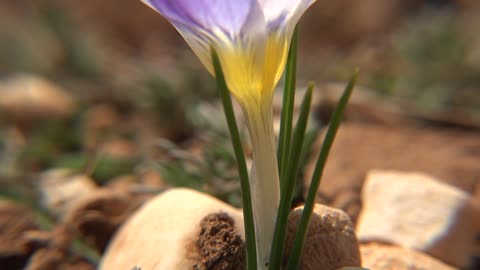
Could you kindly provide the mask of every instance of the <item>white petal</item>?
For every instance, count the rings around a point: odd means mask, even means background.
[[[308,7],[312,5],[316,0],[257,0],[261,7],[263,11],[267,24],[272,29],[280,29],[289,25],[296,25],[302,14],[306,11]]]
[[[199,31],[199,29],[192,29],[184,25],[176,23],[172,23],[177,30],[185,40],[208,71],[214,76],[214,70],[213,65],[211,59],[211,48],[210,48],[213,44],[215,38],[208,33]]]

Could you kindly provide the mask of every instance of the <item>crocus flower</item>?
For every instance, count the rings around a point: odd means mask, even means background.
[[[284,69],[290,42],[295,26],[303,13],[316,0],[141,0],[163,15],[181,34],[210,73],[214,74],[211,56],[211,47],[215,49],[219,57],[228,87],[241,106],[246,117],[253,148],[253,161],[251,187],[257,244],[257,253],[259,269],[264,269],[268,261],[279,201],[279,180],[272,117],[272,97],[274,89]]]

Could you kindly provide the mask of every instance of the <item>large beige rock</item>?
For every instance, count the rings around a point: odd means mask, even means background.
[[[195,240],[201,234],[200,229],[202,220],[210,214],[225,213],[232,219],[237,232],[243,237],[243,223],[242,212],[210,196],[188,189],[179,188],[167,191],[150,201],[135,214],[130,219],[119,231],[111,242],[101,262],[99,269],[103,270],[118,269],[132,269],[135,265],[142,269],[155,270],[192,270],[194,262],[190,259],[194,256],[192,249]]]
[[[39,76],[28,74],[20,74],[4,80],[0,80],[0,108],[16,118],[26,120],[69,116],[75,109],[75,104],[72,96],[68,94],[66,90],[60,86]]]
[[[367,245],[361,245],[362,266],[369,269],[376,270],[454,270],[455,268],[445,264],[436,259],[424,254],[414,251],[399,247],[374,244],[369,244]]]
[[[361,261],[359,248],[353,225],[349,217],[344,211],[319,204],[316,204],[311,218],[310,225],[305,244],[302,261],[300,267],[301,270],[314,270],[318,269],[327,270],[336,270],[342,267],[348,267],[361,266]],[[303,207],[299,207],[290,213],[288,227],[286,247],[287,252],[286,257],[288,257],[289,251],[292,247],[293,239],[303,211]]]
[[[403,173],[391,171],[376,170],[369,173],[362,193],[363,206],[357,225],[357,236],[361,242],[369,242],[373,241],[396,244],[403,247],[427,253],[449,264],[459,267],[468,267],[472,262],[472,258],[479,255],[478,238],[480,230],[480,205],[465,192],[440,182],[430,176],[418,173]]]

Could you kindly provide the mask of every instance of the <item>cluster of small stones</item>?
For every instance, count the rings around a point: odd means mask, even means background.
[[[377,270],[433,269],[437,270],[476,269],[475,261],[479,256],[479,244],[476,240],[480,229],[480,203],[465,192],[443,183],[427,175],[416,173],[405,173],[375,170],[368,174],[362,193],[363,206],[355,229],[347,213],[317,203],[308,233],[300,269],[314,269],[335,270],[344,267],[360,266]],[[172,189],[152,200],[123,227],[113,240],[104,258],[100,269],[129,269],[135,264],[145,269],[202,269],[242,269],[244,265],[243,223],[240,210],[234,209],[210,196],[186,189]],[[303,209],[299,207],[292,212],[289,218],[286,252],[287,259],[292,243],[292,239]],[[149,248],[152,237],[156,240],[153,251]]]

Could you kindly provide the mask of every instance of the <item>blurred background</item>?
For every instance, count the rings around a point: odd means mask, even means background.
[[[113,232],[137,206],[155,194],[170,186],[188,186],[208,192],[236,206],[241,205],[233,155],[213,79],[205,70],[176,31],[160,16],[137,0],[35,0],[0,0],[0,196],[26,203],[29,210],[0,207],[0,221],[32,210],[41,217],[41,225],[51,231],[59,224],[71,222],[82,237],[94,247],[76,246],[80,259],[87,269],[100,256]],[[480,128],[480,2],[476,0],[337,0],[319,1],[301,19],[298,76],[299,94],[309,80],[316,82],[314,118],[309,144],[315,146],[318,133],[326,122],[339,92],[357,67],[361,72],[358,87],[346,116],[346,122],[355,124],[331,155],[344,156],[361,162],[349,161],[350,171],[333,166],[326,174],[325,186],[318,199],[346,210],[355,221],[361,204],[359,193],[365,172],[373,167],[420,170],[443,178],[469,193],[478,193],[480,146],[475,138]],[[125,191],[135,198],[133,206],[102,212],[102,219],[77,221],[81,214],[71,214],[69,206],[82,196],[101,188]],[[12,232],[0,245],[0,263],[6,261],[19,268],[23,267],[35,249],[30,246],[3,257],[2,244],[8,251],[19,236]],[[395,150],[377,156],[368,143],[383,149],[382,140]],[[412,165],[412,156],[404,153],[418,148],[426,156]],[[425,138],[419,147],[404,149],[415,137]],[[303,174],[308,175],[308,153],[305,153]],[[300,178],[297,200],[301,202],[303,186]],[[408,132],[410,139],[396,140],[404,132]],[[328,185],[329,177],[344,180]],[[371,125],[380,129],[369,135]],[[98,239],[99,230],[103,230],[104,239]],[[97,224],[96,232],[91,231],[91,224]],[[348,192],[348,199],[337,197]],[[447,152],[438,154],[439,147]]]

